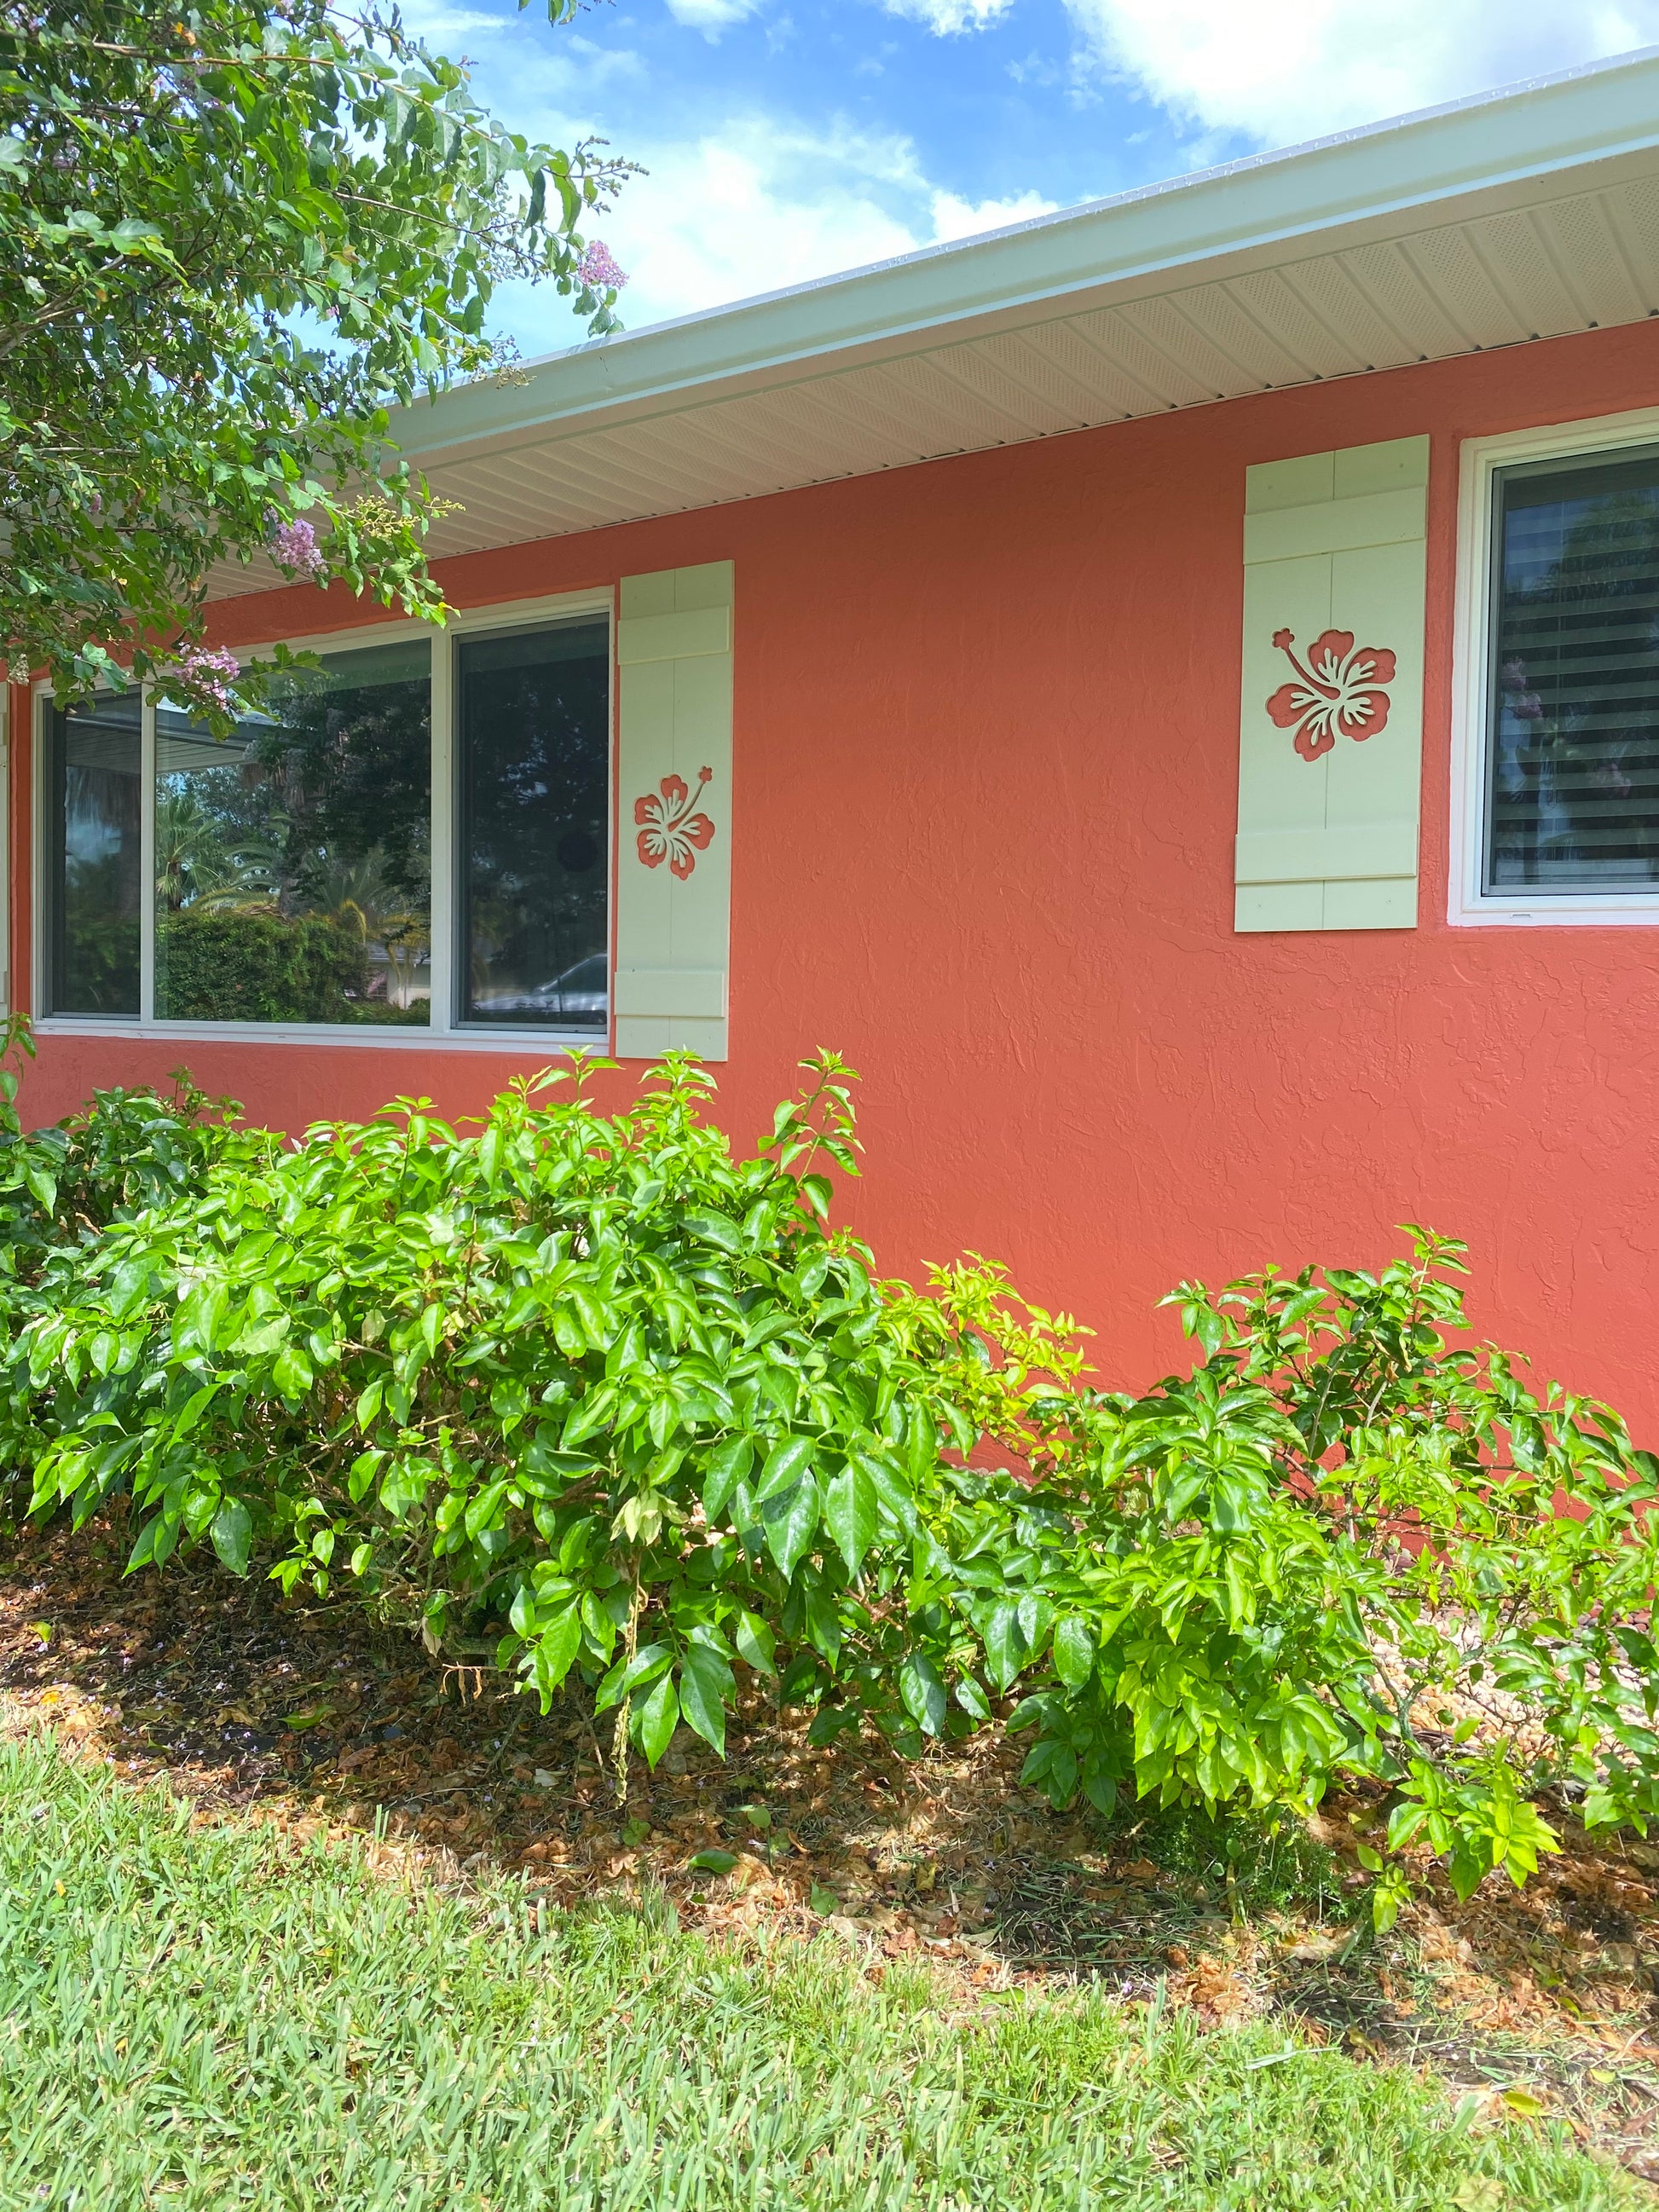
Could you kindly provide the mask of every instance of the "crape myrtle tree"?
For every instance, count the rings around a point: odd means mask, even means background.
[[[130,673],[164,676],[170,693],[222,729],[263,687],[204,642],[204,599],[216,565],[270,558],[287,578],[339,582],[407,613],[436,619],[442,600],[422,558],[434,502],[388,438],[388,410],[464,379],[513,373],[510,354],[486,330],[493,287],[506,277],[550,280],[595,335],[611,330],[620,270],[582,228],[627,172],[592,140],[566,152],[507,132],[473,101],[463,66],[430,52],[391,14],[310,0],[0,0],[0,649],[14,668],[45,669],[64,700]],[[573,14],[577,0],[548,0],[552,21]]]

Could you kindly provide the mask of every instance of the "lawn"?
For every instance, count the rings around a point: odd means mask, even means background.
[[[137,1790],[39,1737],[0,1743],[0,1993],[8,2046],[0,2072],[0,2200],[9,2207],[283,2207],[283,2212],[401,2212],[763,2208],[1203,2208],[1203,2212],[1613,2207],[1647,2200],[1547,2127],[1518,2120],[1490,2128],[1413,2075],[1299,2043],[1280,2022],[1204,2031],[1192,2014],[1153,2003],[1136,2010],[1083,1988],[960,2002],[919,1967],[892,1964],[878,1984],[856,1973],[835,1939],[733,1948],[684,1930],[660,1893],[561,1912],[527,1903],[522,1885],[485,1876],[476,1888],[386,1880],[361,1843],[292,1836],[244,1817],[205,1818],[157,1785]]]

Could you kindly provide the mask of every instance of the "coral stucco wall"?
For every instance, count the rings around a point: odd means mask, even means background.
[[[909,1270],[969,1246],[1006,1261],[1032,1297],[1076,1310],[1098,1330],[1097,1365],[1113,1382],[1147,1382],[1177,1357],[1177,1333],[1155,1301],[1176,1280],[1316,1257],[1364,1265],[1397,1247],[1396,1223],[1422,1219],[1471,1242],[1477,1324],[1578,1386],[1610,1396],[1659,1441],[1659,1392],[1646,1342],[1659,1234],[1659,933],[1635,927],[1452,930],[1445,922],[1454,526],[1460,440],[1659,402],[1659,328],[1650,324],[1194,410],[447,564],[446,589],[463,606],[611,583],[621,574],[732,557],[738,587],[731,1061],[720,1071],[720,1118],[744,1138],[761,1128],[804,1051],[832,1043],[860,1067],[868,1171],[850,1206],[886,1267]],[[1231,930],[1244,468],[1255,461],[1425,432],[1432,437],[1421,908],[1414,933],[1236,936]],[[195,1074],[288,1127],[418,1089],[456,1113],[474,1109],[525,1057],[301,1045],[190,1046]],[[96,1083],[160,1076],[186,1054],[178,1042],[48,1037],[24,1093],[31,1119],[58,1115]],[[327,628],[314,592],[297,589],[234,604],[221,629],[237,643]],[[19,1003],[27,1003],[27,839],[18,835],[12,875]],[[27,744],[15,715],[14,822],[27,820]]]

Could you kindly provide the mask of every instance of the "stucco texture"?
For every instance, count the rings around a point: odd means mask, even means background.
[[[1469,1241],[1476,1325],[1577,1387],[1607,1395],[1659,1443],[1659,1397],[1645,1337],[1659,1230],[1659,933],[1632,927],[1451,929],[1445,920],[1455,507],[1460,440],[1659,402],[1659,329],[1650,324],[1203,409],[448,564],[445,587],[461,606],[612,583],[622,574],[730,558],[737,569],[731,1061],[720,1070],[720,1118],[744,1139],[763,1127],[803,1053],[832,1044],[858,1066],[867,1171],[847,1206],[890,1271],[974,1249],[1006,1261],[1030,1296],[1091,1323],[1103,1380],[1142,1385],[1181,1356],[1160,1293],[1185,1276],[1215,1281],[1268,1262],[1375,1264],[1401,1245],[1395,1224],[1419,1219]],[[1249,463],[1426,432],[1431,437],[1421,898],[1415,931],[1237,936],[1231,928],[1244,471]],[[284,1127],[422,1091],[451,1112],[475,1111],[526,1056],[49,1037],[23,1093],[31,1120],[64,1113],[94,1084],[159,1077],[179,1062]],[[234,643],[319,631],[335,618],[307,589],[234,603],[220,629]],[[27,1004],[27,738],[13,747],[17,1002]],[[602,1079],[601,1097],[636,1082],[638,1068]]]

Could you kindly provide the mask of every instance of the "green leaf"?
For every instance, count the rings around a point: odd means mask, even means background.
[[[605,1677],[595,1696],[594,1711],[602,1712],[615,1706],[643,1684],[665,1670],[672,1663],[672,1648],[665,1643],[653,1642],[637,1650],[632,1659],[618,1662]]]
[[[874,1454],[860,1452],[854,1455],[855,1463],[868,1478],[878,1498],[908,1536],[915,1537],[920,1525],[914,1493],[908,1484],[884,1460]]]
[[[597,1351],[606,1350],[613,1335],[613,1316],[608,1312],[602,1298],[588,1285],[578,1283],[572,1285],[568,1295],[589,1346]]]
[[[1064,1617],[1055,1624],[1051,1644],[1055,1671],[1062,1682],[1071,1688],[1079,1688],[1089,1680],[1094,1665],[1095,1646],[1092,1632],[1083,1620],[1075,1615]]]
[[[811,1910],[821,1917],[826,1917],[842,1911],[842,1900],[835,1891],[814,1881],[811,1886],[809,1899]]]
[[[1006,1599],[994,1606],[986,1624],[983,1638],[988,1674],[999,1691],[1006,1692],[1018,1674],[1026,1656],[1024,1639],[1020,1632],[1018,1602]]]
[[[1027,1653],[1033,1654],[1041,1649],[1054,1615],[1054,1608],[1051,1601],[1040,1591],[1027,1591],[1018,1601],[1018,1615],[1021,1636]]]
[[[222,1501],[211,1525],[211,1540],[217,1556],[227,1569],[237,1576],[245,1576],[248,1567],[253,1525],[251,1512],[240,1500],[232,1498]]]
[[[817,1479],[810,1473],[791,1489],[772,1495],[759,1509],[766,1543],[781,1571],[787,1577],[792,1576],[811,1540],[818,1524],[820,1504]]]
[[[759,1504],[799,1481],[812,1468],[815,1449],[812,1439],[799,1436],[789,1436],[781,1440],[769,1455],[753,1494]]]
[[[574,1600],[542,1625],[536,1637],[535,1671],[538,1683],[549,1695],[562,1684],[575,1658],[581,1639],[581,1624],[579,1603]]]
[[[680,1226],[688,1234],[730,1255],[736,1255],[741,1249],[741,1235],[737,1224],[724,1217],[702,1209],[690,1208],[679,1213]]]
[[[702,1501],[706,1515],[712,1522],[720,1518],[738,1484],[747,1476],[754,1459],[753,1445],[748,1437],[738,1437],[720,1444],[710,1454],[705,1466],[702,1489]]]
[[[939,1449],[938,1428],[933,1414],[927,1407],[919,1402],[911,1405],[907,1420],[904,1451],[907,1472],[913,1485],[920,1485],[928,1479],[936,1465]]]
[[[849,1574],[856,1576],[864,1558],[877,1536],[880,1511],[875,1487],[864,1467],[851,1462],[829,1481],[823,1494],[823,1522],[846,1560]]]
[[[739,1655],[756,1672],[775,1676],[776,1672],[775,1662],[775,1637],[769,1626],[752,1613],[743,1609],[738,1614],[732,1640]]]
[[[672,1740],[679,1716],[679,1702],[672,1678],[665,1673],[656,1683],[638,1711],[637,1723],[640,1746],[650,1768],[653,1771]]]
[[[110,242],[120,253],[128,254],[164,245],[162,234],[152,223],[138,218],[129,217],[118,223],[109,234]]]
[[[953,1692],[955,1702],[974,1720],[982,1724],[988,1723],[991,1717],[991,1708],[979,1683],[970,1675],[963,1677],[956,1685]]]
[[[722,1875],[729,1874],[738,1864],[737,1855],[723,1850],[711,1847],[700,1850],[687,1862],[690,1868]]]
[[[702,1643],[689,1644],[681,1661],[678,1690],[680,1712],[689,1725],[723,1758],[725,1747],[726,1706],[735,1699],[735,1681],[730,1667],[720,1654]]]
[[[467,1536],[474,1540],[486,1529],[496,1523],[510,1484],[503,1479],[491,1484],[467,1504],[464,1517],[464,1524]]]
[[[272,1379],[277,1391],[283,1398],[291,1401],[300,1400],[310,1388],[313,1378],[313,1364],[303,1350],[292,1344],[287,1344],[279,1352],[272,1368]]]
[[[799,1177],[799,1188],[808,1200],[815,1215],[820,1219],[827,1218],[832,1195],[832,1187],[827,1177],[815,1173],[807,1173]]]
[[[1083,1781],[1085,1793],[1089,1801],[1103,1816],[1109,1817],[1115,1808],[1117,1795],[1116,1780],[1103,1769],[1097,1759],[1091,1758],[1085,1765]]]
[[[928,1735],[938,1735],[942,1729],[948,1707],[946,1690],[932,1661],[925,1654],[911,1653],[900,1669],[900,1692],[905,1709]]]

